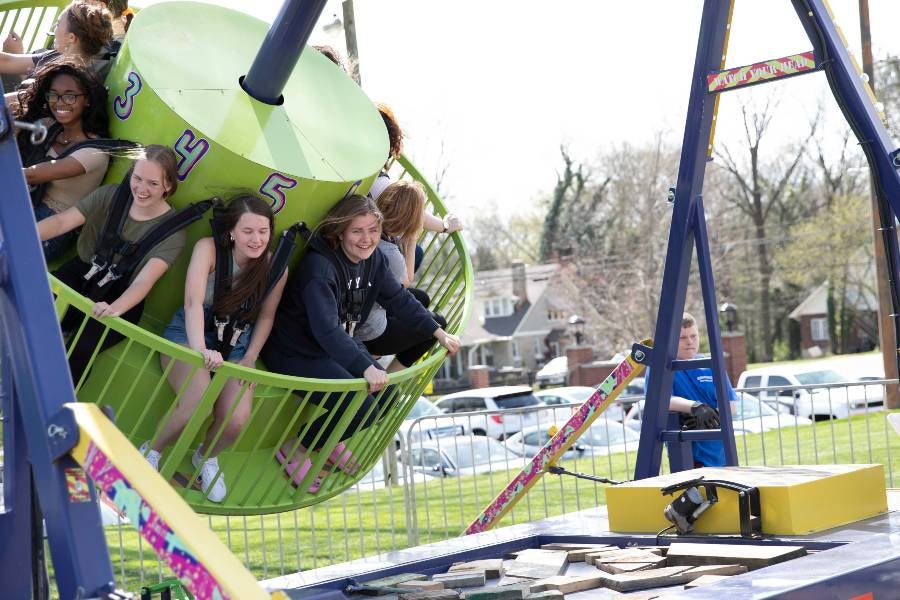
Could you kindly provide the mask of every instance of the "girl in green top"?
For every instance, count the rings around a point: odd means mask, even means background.
[[[132,198],[120,235],[123,240],[133,242],[141,239],[146,232],[165,219],[174,210],[167,201],[177,188],[177,161],[173,149],[164,146],[152,145],[147,147],[134,165],[128,184]],[[47,240],[82,227],[77,243],[78,255],[53,273],[60,281],[79,291],[85,290],[85,275],[92,270],[92,259],[97,251],[99,239],[119,186],[107,184],[88,195],[71,208],[38,222],[40,240]],[[94,318],[119,317],[136,324],[143,313],[144,300],[154,285],[175,261],[185,246],[186,236],[184,230],[179,230],[152,247],[128,275],[112,282],[102,298],[96,297],[91,313]],[[86,370],[106,327],[95,319],[89,319],[70,353],[69,363],[76,385]],[[80,327],[80,314],[71,309],[60,324],[64,331]],[[109,330],[101,348],[106,348],[123,339],[116,331]]]

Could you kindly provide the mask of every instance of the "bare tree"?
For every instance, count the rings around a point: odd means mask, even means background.
[[[744,129],[744,160],[739,160],[725,144],[715,154],[722,169],[729,174],[735,185],[723,194],[724,199],[736,207],[750,219],[756,244],[757,267],[759,278],[759,300],[764,360],[771,361],[774,354],[773,320],[771,311],[772,263],[768,246],[767,229],[770,225],[770,220],[777,212],[786,210],[785,202],[805,153],[805,147],[815,133],[818,119],[814,120],[806,139],[793,150],[788,160],[764,160],[761,149],[772,120],[772,114],[775,107],[769,99],[760,109],[754,109],[746,103],[741,106]]]

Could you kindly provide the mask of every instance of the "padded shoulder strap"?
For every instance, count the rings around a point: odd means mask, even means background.
[[[105,222],[97,241],[91,261],[95,266],[104,267],[109,264],[122,242],[121,233],[131,205],[132,199],[130,184],[132,169],[129,169],[117,188]]]

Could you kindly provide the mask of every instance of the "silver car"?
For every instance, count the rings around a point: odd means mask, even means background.
[[[422,473],[437,476],[457,476],[520,468],[523,463],[522,458],[509,450],[501,443],[493,439],[485,437],[452,437],[414,445],[408,450],[407,463],[413,473]]]

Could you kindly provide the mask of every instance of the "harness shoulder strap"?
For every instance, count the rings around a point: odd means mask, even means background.
[[[94,255],[91,259],[92,269],[84,278],[89,279],[98,272],[108,266],[122,242],[121,233],[132,202],[132,196],[129,182],[131,177],[132,169],[129,169],[116,190],[103,227],[95,245]]]
[[[199,220],[205,212],[221,201],[216,197],[207,199],[190,204],[182,209],[170,214],[147,232],[136,242],[124,242],[122,247],[119,261],[108,269],[114,280],[129,274],[137,265],[155,246],[182,229]]]

